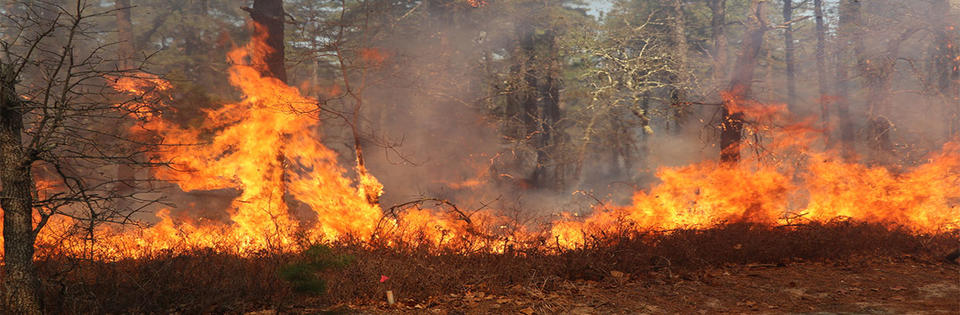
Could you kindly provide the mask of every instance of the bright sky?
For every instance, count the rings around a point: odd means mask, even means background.
[[[595,16],[599,16],[600,13],[608,10],[611,6],[611,0],[586,0],[589,9],[588,13]]]

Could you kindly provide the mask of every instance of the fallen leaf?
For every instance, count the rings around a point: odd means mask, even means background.
[[[535,313],[534,309],[531,307],[526,307],[528,308],[521,309],[519,312],[526,315],[531,315]]]

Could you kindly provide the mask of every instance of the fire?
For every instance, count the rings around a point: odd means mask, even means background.
[[[310,114],[318,109],[318,102],[301,95],[299,91],[272,77],[266,76],[256,67],[268,48],[263,44],[263,38],[255,38],[251,43],[230,53],[229,81],[245,95],[243,101],[206,112],[204,133],[193,130],[183,130],[163,121],[151,121],[144,127],[155,131],[171,144],[196,144],[170,146],[159,152],[159,161],[172,161],[173,168],[157,170],[156,176],[177,183],[184,191],[234,188],[242,191],[230,208],[232,224],[225,236],[253,248],[283,248],[291,245],[295,232],[304,231],[317,240],[328,240],[347,234],[370,236],[381,213],[378,206],[363,196],[379,195],[382,186],[363,169],[355,170],[359,177],[357,184],[347,177],[347,171],[338,165],[336,153],[324,146],[316,133],[319,121]],[[316,224],[302,227],[289,216],[288,197],[308,205],[316,214]]]
[[[467,0],[468,4],[473,7],[475,8],[479,8],[487,5],[489,3],[485,0]]]
[[[744,147],[754,148],[737,166],[710,160],[682,167],[664,167],[657,171],[658,183],[634,194],[631,205],[601,205],[585,218],[565,213],[545,231],[528,231],[522,226],[507,229],[511,221],[491,208],[473,213],[444,210],[445,205],[418,207],[386,215],[378,203],[385,187],[360,163],[352,170],[339,166],[337,153],[322,144],[316,112],[320,103],[279,80],[263,75],[261,58],[269,48],[263,42],[265,34],[257,28],[257,35],[249,44],[230,52],[229,82],[243,93],[240,101],[206,111],[202,127],[186,128],[164,119],[161,106],[168,99],[158,95],[173,88],[168,82],[149,74],[112,79],[113,88],[140,98],[117,107],[138,120],[133,130],[163,138],[164,144],[155,153],[154,162],[169,162],[171,167],[154,169],[155,177],[177,184],[183,191],[234,189],[241,194],[229,205],[230,222],[214,222],[175,217],[168,208],[157,212],[158,223],[145,229],[104,226],[96,230],[96,244],[77,237],[72,221],[60,215],[39,235],[38,244],[72,253],[92,253],[104,259],[145,256],[157,251],[209,248],[241,254],[264,250],[296,250],[303,241],[331,241],[347,237],[371,242],[382,241],[390,245],[425,243],[434,246],[503,252],[513,243],[544,237],[562,249],[584,245],[589,236],[617,229],[653,229],[702,228],[725,222],[747,222],[774,225],[800,220],[823,221],[840,217],[902,225],[924,233],[960,228],[960,143],[948,143],[924,164],[909,170],[898,171],[846,161],[833,152],[812,149],[822,133],[813,120],[795,120],[783,106],[731,99],[724,103],[750,120],[746,130],[756,137],[746,137]],[[362,60],[381,65],[389,55],[373,49],[360,51]],[[310,220],[299,220],[291,216],[290,205],[296,201],[313,212]],[[477,176],[460,183],[448,183],[451,188],[467,188],[479,185],[486,174],[483,170]],[[57,192],[57,183],[37,178],[39,194]],[[329,94],[342,93],[335,84]]]
[[[766,224],[786,224],[796,220],[825,221],[843,217],[864,221],[900,225],[921,232],[936,232],[960,228],[960,143],[947,143],[940,152],[932,155],[926,163],[908,171],[895,172],[881,166],[871,166],[845,161],[832,152],[811,150],[811,144],[821,132],[812,126],[812,119],[793,124],[783,105],[767,105],[739,100],[729,100],[733,108],[742,112],[752,122],[750,132],[769,134],[762,150],[736,166],[708,160],[691,166],[661,168],[657,173],[658,182],[647,191],[635,192],[631,206],[599,208],[590,216],[581,221],[559,220],[551,229],[552,240],[559,246],[569,248],[583,245],[588,235],[621,228],[669,230],[680,228],[705,228],[716,224],[743,222]],[[750,146],[761,147],[760,143],[746,141]]]

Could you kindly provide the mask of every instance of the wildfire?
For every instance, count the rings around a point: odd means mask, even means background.
[[[840,217],[872,222],[901,225],[920,232],[934,232],[960,228],[960,143],[947,143],[940,152],[931,156],[927,163],[906,172],[895,173],[882,166],[869,166],[845,161],[832,152],[810,150],[810,145],[820,133],[810,120],[792,124],[784,105],[767,105],[739,100],[728,100],[728,105],[751,121],[751,133],[768,133],[766,144],[750,143],[752,147],[763,147],[763,152],[758,152],[735,166],[709,160],[690,166],[661,168],[657,173],[658,182],[647,191],[636,192],[631,205],[623,207],[599,208],[590,216],[581,221],[562,220],[555,223],[551,231],[552,236],[559,246],[568,248],[583,245],[587,235],[623,227],[668,230],[680,228],[705,228],[716,224],[744,222],[766,224],[785,224],[795,220],[827,221]]]
[[[780,224],[798,220],[829,220],[840,217],[902,225],[925,233],[960,227],[960,143],[949,143],[924,164],[909,171],[895,172],[879,166],[868,166],[843,160],[831,152],[810,149],[822,131],[813,128],[814,121],[792,122],[783,105],[767,105],[739,100],[724,102],[750,120],[748,131],[759,135],[747,147],[763,147],[735,166],[711,160],[687,166],[662,168],[656,173],[659,181],[647,190],[636,192],[629,206],[598,206],[591,215],[581,218],[566,213],[542,234],[519,227],[509,233],[494,231],[507,226],[509,220],[492,209],[469,214],[419,206],[387,217],[377,202],[385,187],[362,166],[350,171],[339,165],[337,154],[322,144],[315,115],[319,103],[277,79],[262,74],[259,62],[267,49],[262,31],[252,41],[230,53],[229,82],[243,93],[243,100],[206,111],[202,127],[186,128],[165,120],[154,107],[166,100],[156,94],[173,88],[168,82],[148,74],[113,79],[114,89],[145,97],[120,106],[138,120],[137,128],[160,136],[166,144],[156,152],[156,162],[170,162],[172,167],[155,169],[154,176],[177,184],[184,191],[235,189],[241,193],[229,206],[230,222],[213,222],[174,218],[168,209],[157,212],[158,223],[146,229],[100,228],[96,244],[68,238],[71,222],[60,216],[39,237],[39,244],[58,244],[69,252],[93,251],[106,258],[137,257],[156,251],[207,247],[242,254],[265,249],[296,250],[299,240],[330,241],[349,236],[364,241],[383,241],[383,235],[398,236],[387,242],[424,242],[438,246],[455,245],[502,252],[510,242],[542,235],[561,248],[581,246],[589,235],[618,228],[649,229],[701,228],[724,222]],[[300,221],[291,216],[290,205],[294,200],[312,210],[313,219]],[[375,50],[365,50],[362,56],[379,65],[388,56]],[[38,180],[40,192],[57,189],[55,183]],[[475,186],[479,177],[452,187]],[[480,7],[484,1],[470,1]]]

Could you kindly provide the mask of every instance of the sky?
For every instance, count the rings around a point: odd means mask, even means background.
[[[611,0],[586,0],[589,9],[588,13],[595,16],[599,16],[601,12],[605,12],[605,11],[609,10],[612,5]]]

